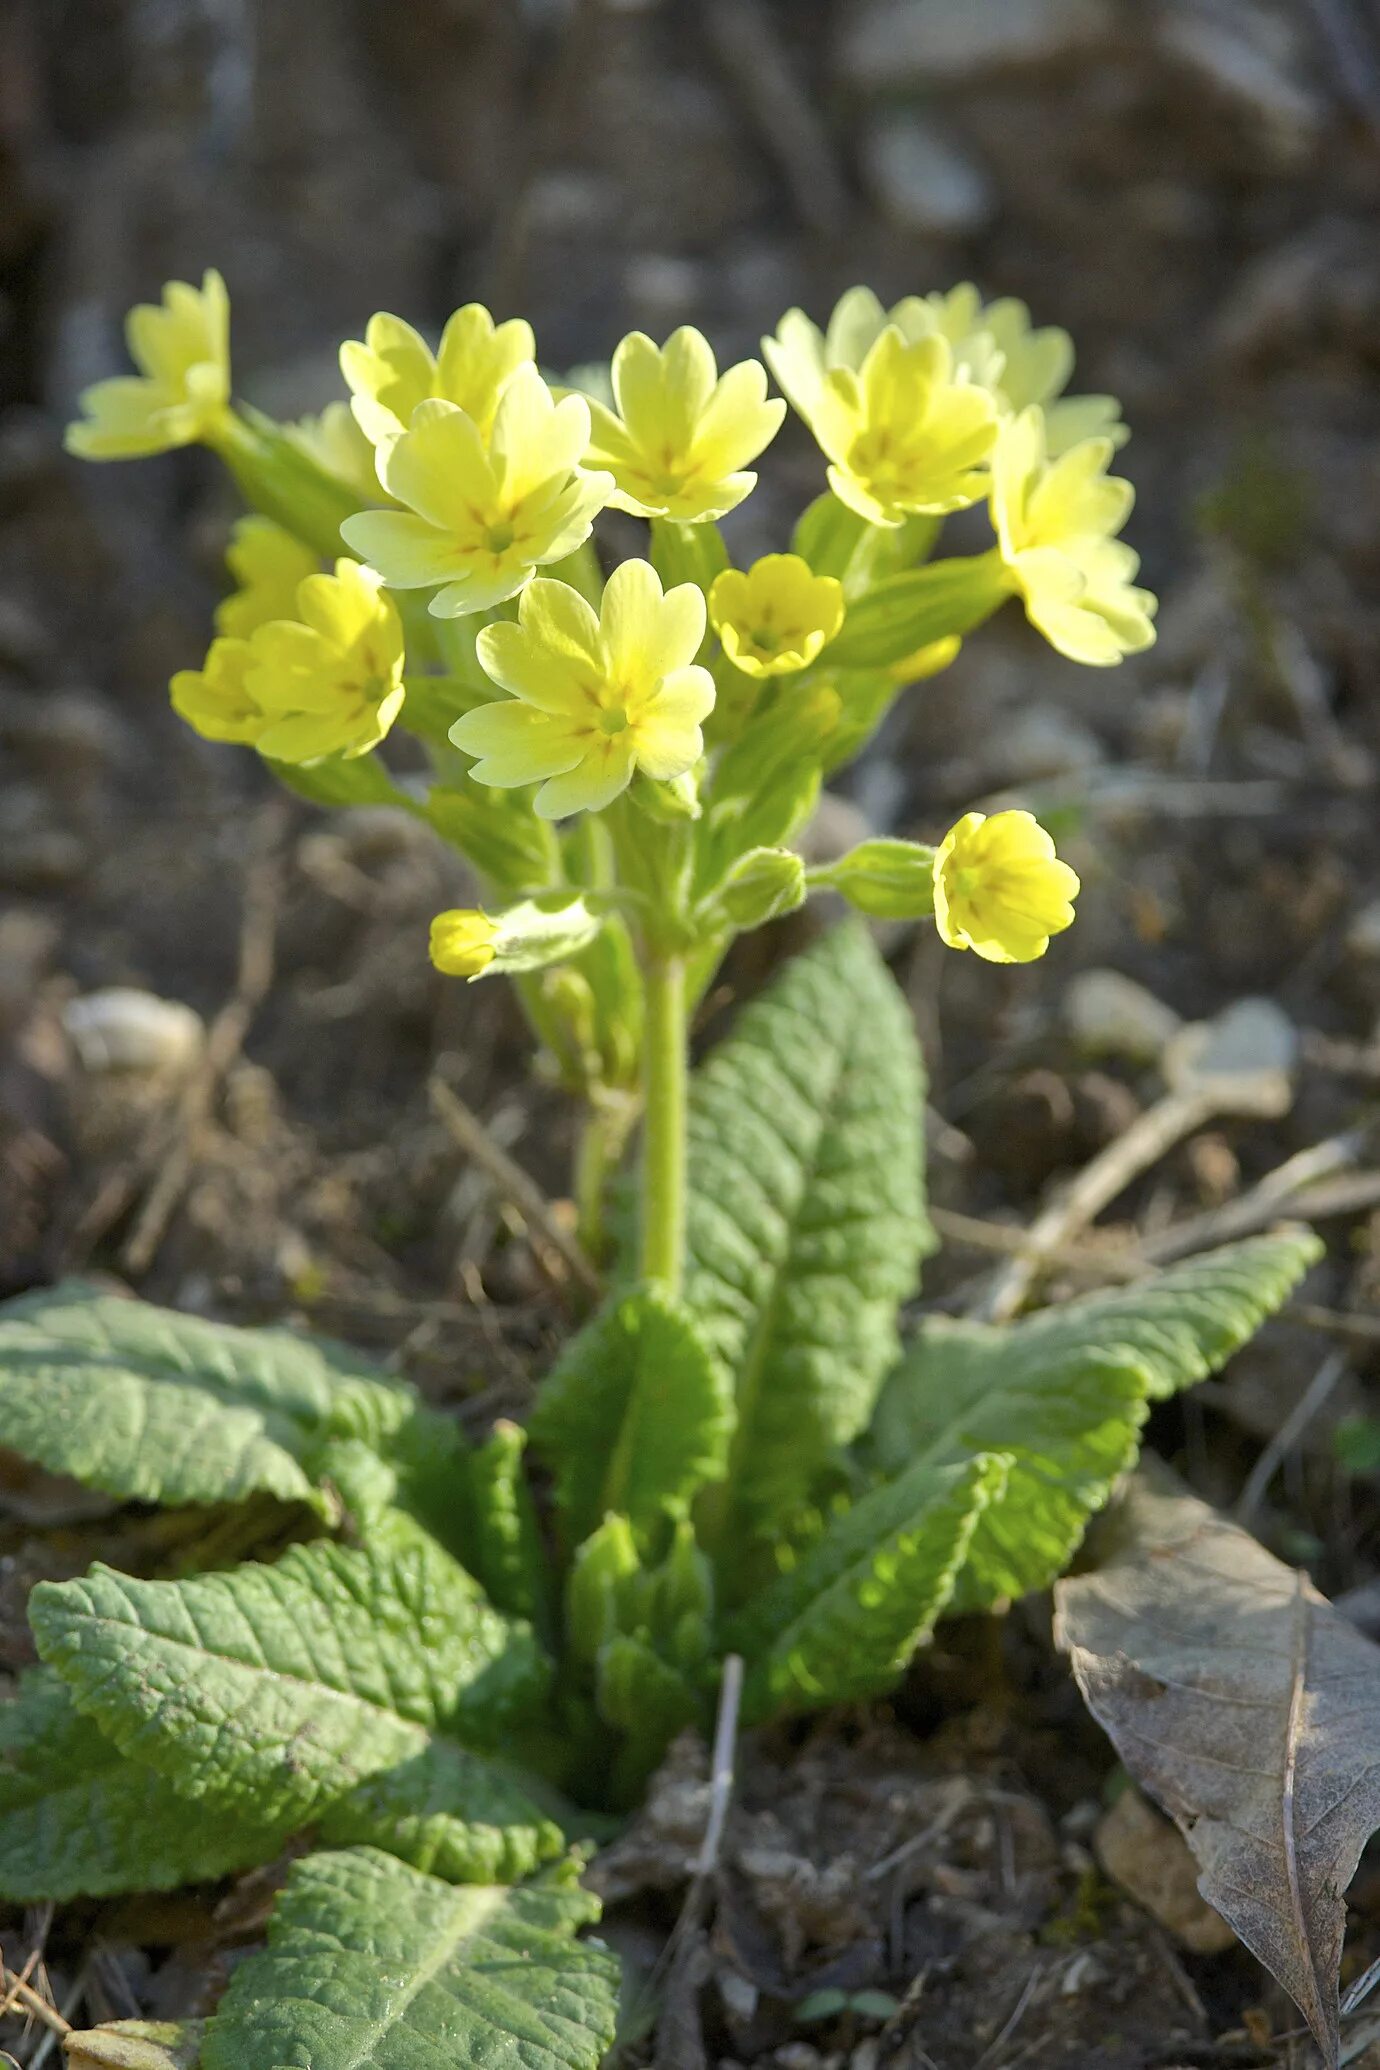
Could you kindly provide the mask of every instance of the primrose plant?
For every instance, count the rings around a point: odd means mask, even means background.
[[[720,531],[785,414],[756,361],[720,372],[697,331],[622,341],[605,400],[553,389],[537,370],[529,327],[460,309],[433,350],[398,318],[380,314],[340,355],[352,402],[288,427],[230,402],[225,289],[212,273],[129,318],[138,374],[90,390],[71,448],[105,460],[201,441],[223,458],[253,506],[229,548],[235,583],[202,666],[173,679],[173,704],[207,738],[250,745],[288,785],[326,806],[384,800],[423,819],[473,866],[484,904],[436,917],[430,951],[442,972],[512,975],[545,1053],[588,1110],[577,1181],[585,1242],[610,1264],[608,1296],[538,1385],[532,1416],[471,1444],[411,1391],[337,1345],[174,1314],[77,1284],[20,1297],[0,1321],[0,1443],[118,1499],[184,1511],[161,1567],[42,1584],[30,1599],[38,1655],[2,1725],[0,1895],[27,1902],[166,1888],[282,1861],[267,1947],[241,1963],[205,2030],[139,2030],[144,2057],[228,2070],[479,2062],[548,2070],[596,2065],[614,2037],[616,1964],[579,1930],[598,1910],[578,1881],[582,1843],[632,1807],[676,1734],[712,1723],[727,1658],[741,1661],[744,1724],[890,1692],[943,1612],[984,1610],[1051,1583],[1134,1456],[1149,1403],[1212,1372],[1284,1297],[1314,1254],[1306,1233],[1265,1237],[1004,1328],[932,1321],[903,1349],[897,1322],[930,1242],[922,1190],[923,1078],[910,1014],[864,924],[854,918],[796,958],[690,1074],[686,1027],[731,940],[827,889],[867,916],[932,920],[945,944],[1000,964],[1034,960],[1072,919],[1077,879],[1027,812],[967,813],[936,846],[876,839],[815,868],[793,847],[828,777],[863,748],[899,694],[938,670],[1009,596],[1069,659],[1103,666],[1150,642],[1152,604],[1119,537],[1131,490],[1107,471],[1124,430],[1109,398],[1068,398],[1069,339],[965,287],[884,308],[866,289],[846,294],[823,333],[793,310],[763,351],[826,458],[828,484],[783,551],[734,569]],[[607,1240],[603,1195],[639,1110],[642,1159],[634,1228]],[[590,533],[606,506],[650,520],[650,552],[603,573]],[[986,501],[996,543],[975,556],[932,558],[944,515]],[[400,775],[377,752],[399,731],[421,743]]]

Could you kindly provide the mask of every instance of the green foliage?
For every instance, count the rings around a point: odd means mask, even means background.
[[[787,1708],[798,1710],[876,1695],[891,1687],[946,1605],[980,1515],[1000,1494],[1005,1478],[1005,1459],[982,1453],[966,1465],[943,1468],[919,1465],[863,1497],[825,1530],[796,1565],[753,1602],[732,1627],[731,1638],[750,1664],[744,1692],[744,1716],[755,1721]]]
[[[510,2070],[595,2070],[614,2034],[617,1964],[599,1944],[573,1938],[578,1927],[598,1917],[597,1902],[558,1873],[516,1890],[487,1886],[453,1886],[366,1846],[316,1855],[294,1865],[269,1926],[269,1948],[239,1966],[206,2037],[202,2070],[274,2070],[293,2062],[317,2070],[435,2070],[470,2062]]]
[[[900,1473],[915,1461],[944,1466],[998,1446],[1011,1457],[1005,1493],[979,1519],[955,1604],[970,1609],[1050,1585],[1070,1559],[1092,1514],[1104,1504],[1116,1480],[1134,1463],[1147,1404],[1216,1370],[1284,1300],[1320,1250],[1312,1233],[1300,1230],[1231,1245],[1130,1287],[1093,1295],[1005,1327],[931,1320],[889,1379],[879,1402],[867,1452],[885,1472]]]
[[[733,1405],[727,1375],[705,1346],[691,1316],[660,1293],[641,1291],[609,1303],[566,1347],[540,1390],[530,1426],[534,1445],[551,1468],[562,1535],[571,1546],[587,1538],[610,1512],[626,1514],[636,1533],[646,1537],[663,1516],[682,1514],[701,1485],[724,1474],[733,1424]]]
[[[426,1753],[434,1733],[449,1733],[479,1747],[499,1747],[542,1712],[549,1670],[528,1628],[493,1611],[469,1576],[439,1548],[424,1543],[383,1554],[322,1544],[293,1548],[274,1566],[253,1565],[173,1582],[141,1581],[97,1565],[84,1580],[40,1585],[31,1597],[31,1619],[41,1656],[62,1673],[77,1703],[124,1752],[156,1769],[186,1794],[263,1818],[304,1820],[362,1779]]]
[[[453,1882],[486,1883],[517,1881],[564,1852],[565,1838],[560,1825],[537,1806],[521,1778],[492,1759],[479,1756],[450,1740],[432,1739],[417,1756],[372,1775],[327,1809],[319,1825],[322,1842],[333,1847],[369,1843],[425,1872]]]
[[[241,1870],[273,1857],[291,1826],[236,1809],[189,1808],[162,1776],[122,1755],[92,1721],[80,1715],[58,1674],[41,1667],[23,1676],[17,1698],[0,1710],[0,1897],[11,1902],[97,1897],[138,1890],[163,1890]]]
[[[896,1309],[912,1289],[927,1236],[918,1153],[923,1108],[922,1071],[908,1012],[867,933],[847,925],[798,957],[760,1000],[752,1003],[694,1077],[690,1101],[687,1300],[710,1347],[732,1376],[738,1420],[715,1535],[730,1565],[738,1532],[771,1533],[804,1504],[830,1453],[862,1432],[896,1348]]]
[[[394,1440],[416,1409],[416,1397],[346,1348],[276,1330],[239,1330],[109,1295],[76,1281],[11,1301],[0,1310],[0,1424],[7,1447],[46,1468],[123,1499],[176,1504],[232,1502],[260,1492],[330,1512],[314,1471],[325,1448],[339,1438],[365,1438],[376,1447]]]

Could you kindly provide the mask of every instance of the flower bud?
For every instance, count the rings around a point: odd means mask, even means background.
[[[472,980],[487,973],[522,973],[574,958],[595,939],[602,923],[581,898],[561,891],[524,901],[494,916],[475,910],[451,910],[436,917],[431,925],[430,950],[432,963],[442,972]]]
[[[935,851],[930,847],[893,838],[878,838],[861,843],[835,863],[811,873],[811,887],[834,889],[858,910],[876,919],[905,920],[926,916],[934,910],[933,872]]]
[[[713,904],[735,927],[744,930],[753,929],[802,905],[805,897],[805,873],[802,858],[784,847],[755,847],[737,860],[716,893]]]

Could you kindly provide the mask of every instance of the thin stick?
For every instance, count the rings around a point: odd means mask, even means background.
[[[702,1883],[713,1873],[717,1865],[734,1782],[734,1759],[743,1682],[744,1664],[741,1656],[729,1653],[724,1663],[711,1761],[711,1792],[708,1818],[694,1874],[697,1882]]]
[[[1347,1369],[1349,1362],[1346,1352],[1337,1349],[1324,1359],[1308,1388],[1259,1456],[1243,1488],[1234,1512],[1237,1522],[1248,1524],[1289,1450],[1324,1404]]]
[[[64,2036],[71,2031],[71,2024],[56,2008],[21,1977],[0,1966],[0,1984],[3,1988],[6,2004],[21,2006],[60,2036]]]
[[[121,1255],[122,1265],[133,1276],[141,1276],[151,1265],[194,1168],[198,1140],[211,1110],[217,1089],[240,1052],[255,1017],[273,982],[277,921],[282,887],[280,845],[289,812],[285,801],[276,801],[261,815],[255,846],[257,852],[246,875],[236,977],[231,995],[210,1026],[202,1058],[179,1103],[171,1138]]]
[[[432,1107],[457,1143],[489,1177],[498,1193],[516,1210],[537,1240],[535,1249],[538,1260],[556,1285],[564,1284],[564,1275],[554,1270],[550,1253],[561,1259],[571,1277],[587,1292],[597,1297],[602,1291],[602,1280],[573,1234],[559,1223],[536,1183],[498,1144],[481,1120],[441,1078],[433,1075],[428,1086]]]
[[[1221,1107],[1214,1091],[1196,1090],[1166,1095],[1138,1117],[1121,1135],[1099,1152],[1037,1216],[1028,1231],[1029,1250],[1001,1267],[985,1297],[977,1304],[974,1312],[990,1322],[1006,1321],[1018,1310],[1051,1247],[1061,1246],[1087,1225],[1138,1176]]]

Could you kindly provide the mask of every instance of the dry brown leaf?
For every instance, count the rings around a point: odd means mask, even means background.
[[[1177,1820],[1199,1864],[1199,1890],[1294,1998],[1331,2067],[1338,2056],[1338,1974],[1345,1928],[1345,1893],[1365,1844],[1380,1823],[1380,1649],[1344,1620],[1303,1576],[1274,1559],[1255,1539],[1191,1495],[1162,1467],[1138,1474],[1108,1525],[1096,1570],[1058,1584],[1056,1631],[1088,1704],[1135,1779]]]

